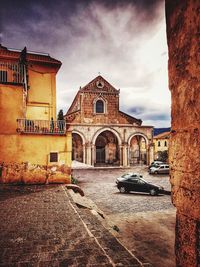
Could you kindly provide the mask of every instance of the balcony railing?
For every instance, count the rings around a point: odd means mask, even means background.
[[[39,120],[21,119],[17,119],[17,132],[24,133],[37,134],[56,135],[61,135],[65,134],[66,130],[66,122],[63,120],[59,120],[55,121],[51,120],[50,121],[46,120]]]
[[[17,63],[0,62],[0,83],[6,83],[21,84],[23,83],[24,75],[24,66],[16,62]]]

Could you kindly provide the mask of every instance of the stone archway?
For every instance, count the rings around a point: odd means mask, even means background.
[[[80,162],[84,162],[84,145],[82,136],[78,133],[77,132],[73,132],[72,135],[72,160],[75,160]]]
[[[129,155],[128,157],[129,163],[132,167],[132,165],[141,164],[147,164],[148,152],[147,146],[148,144],[148,139],[142,134],[138,133],[131,136],[128,141],[129,149]]]
[[[95,141],[95,149],[96,153],[95,158],[95,166],[102,165],[118,165],[120,164],[119,155],[119,148],[118,139],[113,132],[109,131],[110,130],[105,130],[98,135]]]

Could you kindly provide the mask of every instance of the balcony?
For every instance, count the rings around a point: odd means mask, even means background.
[[[21,119],[17,119],[17,132],[24,134],[36,134],[55,135],[65,135],[66,131],[66,122],[63,120],[59,120],[55,121],[51,120],[39,120]]]
[[[16,62],[17,63],[0,62],[0,83],[5,84],[22,84],[24,81],[24,66]]]

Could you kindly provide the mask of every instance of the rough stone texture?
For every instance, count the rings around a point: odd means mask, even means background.
[[[66,165],[56,166],[48,166],[34,165],[27,163],[0,163],[1,168],[0,179],[0,183],[11,184],[40,184],[61,183],[71,183],[71,168],[67,167]]]
[[[199,266],[198,263],[198,256],[196,248],[198,248],[198,243],[197,226],[197,222],[187,216],[183,215],[184,214],[177,213],[176,224],[176,246],[177,266],[183,267],[194,266]]]
[[[47,172],[46,170],[38,169],[34,169],[36,170],[28,171],[24,171],[22,174],[22,182],[25,184],[45,184],[47,179]]]
[[[48,176],[47,183],[71,183],[71,181],[69,177],[70,176],[68,176],[65,174],[61,172],[55,172],[55,173]]]
[[[166,10],[167,32],[169,55],[169,85],[172,96],[172,130],[171,137],[170,160],[171,167],[172,199],[174,204],[177,208],[176,246],[177,262],[177,266],[199,266],[200,260],[197,250],[198,245],[197,238],[197,234],[199,230],[200,212],[200,156],[200,100],[199,73],[200,61],[199,44],[200,42],[199,35],[200,15],[199,17],[200,5],[199,0],[189,0],[185,1],[179,0],[166,0]]]
[[[82,267],[94,267],[105,266],[103,267],[120,266],[129,267],[141,266],[137,259],[126,250],[101,224],[88,210],[79,210],[70,200],[63,185],[28,186],[11,186],[0,184],[0,216],[1,220],[0,243],[0,267],[22,266],[45,267]]]

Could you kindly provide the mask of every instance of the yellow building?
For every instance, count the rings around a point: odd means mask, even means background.
[[[154,136],[153,140],[154,146],[154,159],[157,160],[163,160],[163,156],[164,158],[164,159],[168,160],[168,153],[169,143],[170,131],[159,134],[155,136]]]
[[[60,165],[66,165],[70,170],[71,164],[71,133],[66,130],[66,124],[62,121],[56,121],[56,74],[61,66],[61,62],[51,57],[47,54],[31,52],[27,52],[26,48],[22,51],[9,49],[0,45],[0,136],[0,162],[5,164],[10,163],[15,163],[28,162],[28,164],[35,164],[43,166]]]

